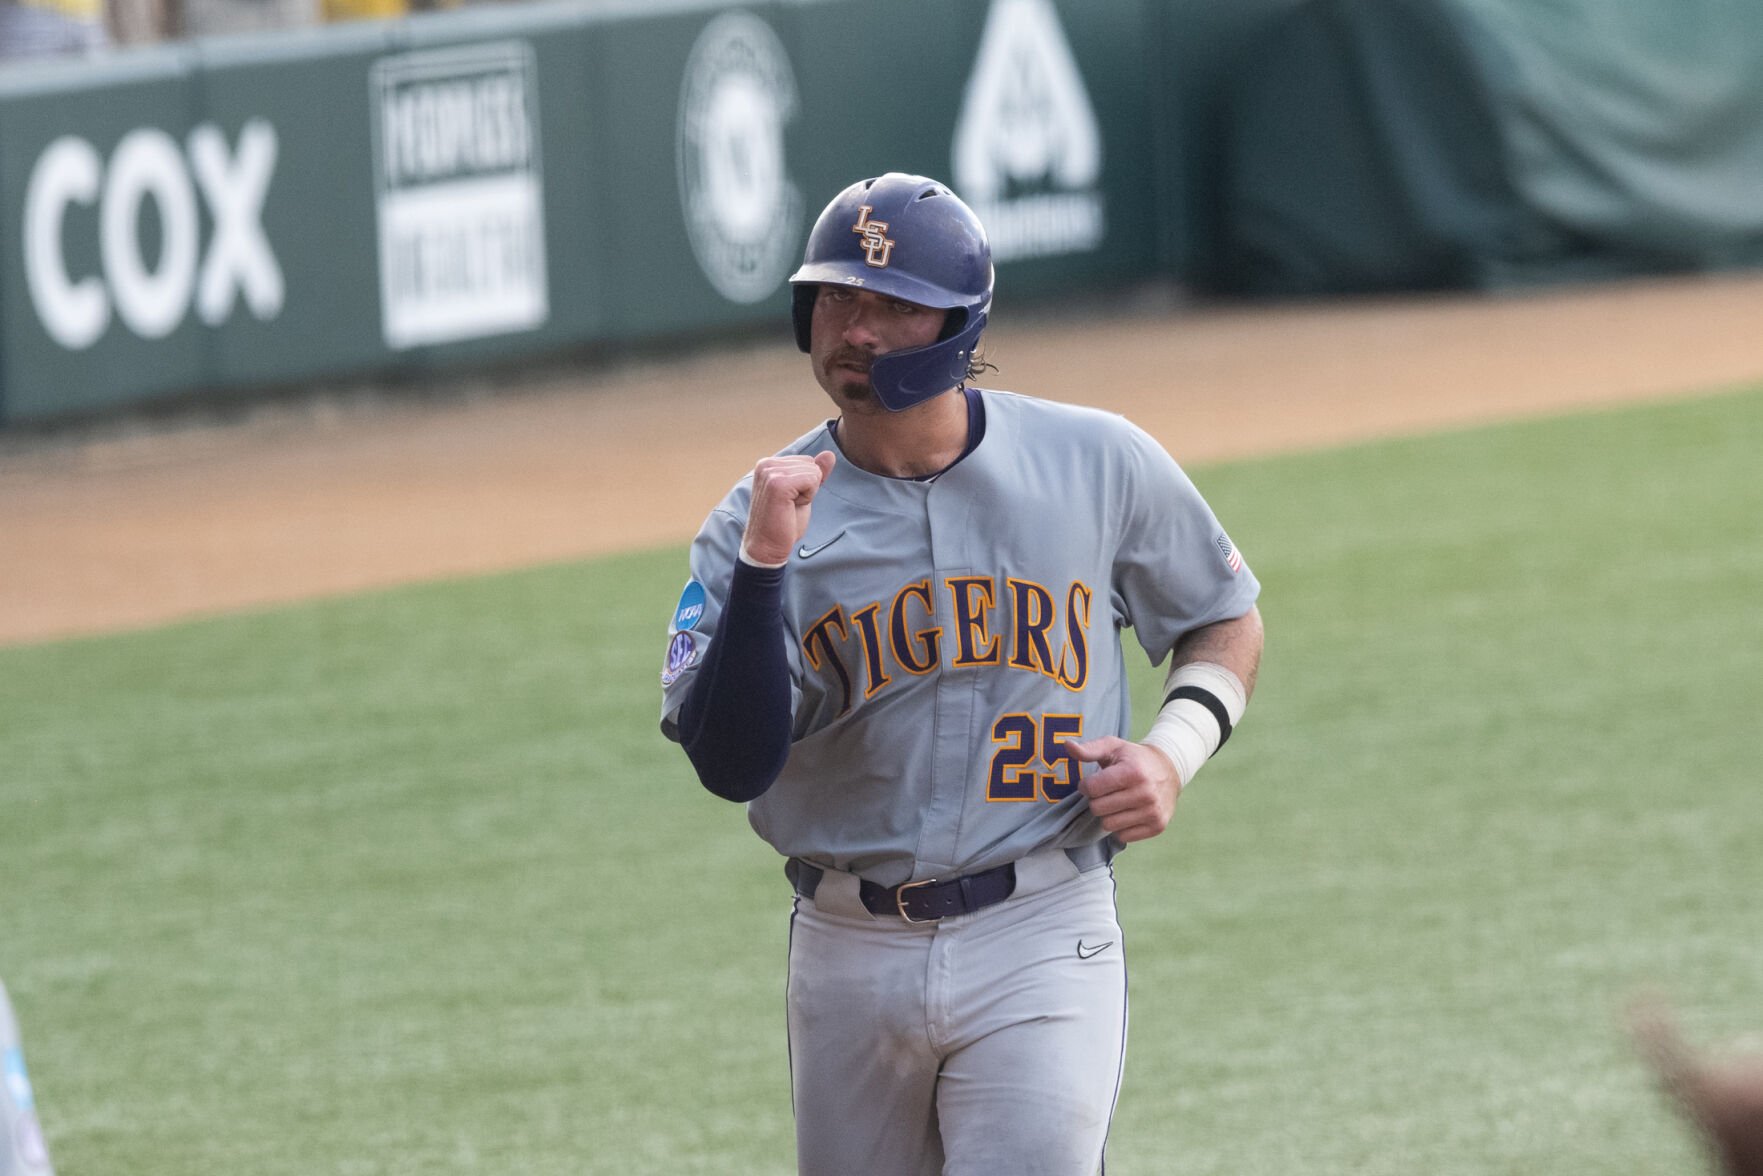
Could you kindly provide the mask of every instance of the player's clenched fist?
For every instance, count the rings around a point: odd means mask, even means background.
[[[781,455],[760,459],[753,472],[753,494],[742,546],[743,553],[751,562],[779,566],[788,560],[791,550],[806,532],[812,500],[837,460],[833,452],[827,451],[814,455]]]
[[[1163,833],[1172,818],[1181,784],[1168,757],[1155,748],[1109,735],[1083,742],[1066,742],[1065,747],[1077,761],[1099,764],[1100,770],[1083,776],[1079,787],[1105,829],[1123,843],[1143,840]]]

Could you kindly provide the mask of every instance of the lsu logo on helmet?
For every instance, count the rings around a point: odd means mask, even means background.
[[[863,204],[859,209],[859,217],[851,229],[862,236],[866,262],[870,267],[885,268],[889,263],[892,248],[897,243],[885,235],[889,225],[887,221],[873,221],[869,219],[873,206]]]

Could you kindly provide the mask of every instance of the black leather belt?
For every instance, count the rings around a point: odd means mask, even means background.
[[[956,915],[968,914],[1009,898],[1016,888],[1015,863],[1007,863],[989,870],[946,880],[931,879],[887,887],[863,880],[860,889],[860,899],[873,915],[895,914],[909,922],[929,922]]]
[[[1008,863],[991,869],[951,879],[930,879],[888,887],[861,879],[860,900],[873,915],[899,917],[911,923],[930,922],[957,915],[968,914],[1003,901],[1011,896],[1016,886],[1015,863]],[[823,873],[819,868],[793,858],[786,863],[786,873],[799,894],[812,898]]]

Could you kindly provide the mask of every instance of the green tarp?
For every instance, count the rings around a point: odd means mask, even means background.
[[[1297,294],[1481,286],[1763,264],[1763,5],[1753,0],[1673,0],[1668,4],[1611,5],[1605,0],[1313,0],[1282,14],[1242,56],[1225,96],[1224,252],[1226,284],[1251,294]]]

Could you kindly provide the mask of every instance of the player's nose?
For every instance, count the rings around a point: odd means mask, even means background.
[[[866,291],[858,295],[844,324],[843,339],[848,345],[870,351],[878,350],[882,342],[879,329],[883,302]]]

